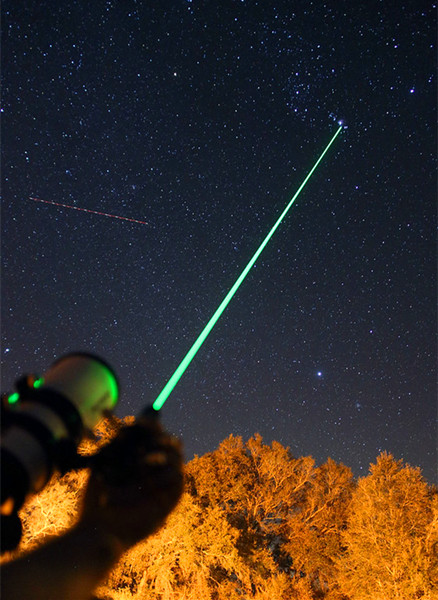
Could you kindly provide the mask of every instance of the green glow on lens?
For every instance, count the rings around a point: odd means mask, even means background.
[[[114,376],[113,372],[105,367],[105,370],[108,376],[108,382],[109,390],[113,406],[116,405],[119,397],[119,389],[116,377]]]
[[[37,379],[33,382],[33,387],[36,388],[36,389],[41,387],[44,383],[44,378],[41,377]]]
[[[218,320],[238,289],[252,267],[271,238],[299,195],[342,129],[342,126],[340,126],[292,198],[251,259],[223,300],[179,365],[152,405],[154,410],[159,411],[196,354]]]
[[[19,393],[16,392],[8,396],[7,400],[8,404],[14,404],[18,401],[20,397]]]

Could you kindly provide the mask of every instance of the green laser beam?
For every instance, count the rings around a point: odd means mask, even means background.
[[[342,126],[340,126],[296,192],[250,260],[245,268],[225,297],[200,334],[189,350],[152,405],[156,411],[160,410],[174,388],[216,323],[231,300],[254,264],[288,212],[310,178],[342,129]]]

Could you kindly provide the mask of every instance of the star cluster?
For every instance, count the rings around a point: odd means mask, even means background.
[[[381,449],[420,467],[431,481],[436,475],[435,111],[436,35],[434,2],[308,2],[237,0],[214,3],[180,0],[156,3],[110,0],[91,2],[3,2],[2,390],[7,390],[22,372],[43,371],[64,351],[87,350],[102,355],[117,371],[123,388],[117,415],[135,414],[154,400],[342,121],[344,129],[163,408],[164,423],[184,440],[187,458],[209,451],[232,432],[247,438],[257,431],[290,447],[295,455],[312,454],[319,463],[329,456],[352,467],[356,475],[364,474]],[[30,201],[31,197],[148,222],[144,225]]]

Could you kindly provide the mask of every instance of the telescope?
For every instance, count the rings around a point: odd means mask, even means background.
[[[77,453],[77,448],[85,434],[93,429],[107,412],[114,410],[119,394],[119,386],[117,378],[111,367],[99,357],[85,353],[70,353],[57,360],[42,377],[27,375],[20,378],[15,384],[16,392],[2,396],[2,419],[0,444],[1,476],[1,552],[10,551],[18,546],[23,531],[18,513],[28,496],[42,490],[56,469],[62,473],[82,466]]]

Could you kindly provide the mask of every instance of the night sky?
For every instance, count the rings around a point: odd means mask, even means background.
[[[25,372],[43,372],[59,355],[77,349],[103,356],[116,370],[123,390],[116,415],[136,414],[155,399],[342,121],[342,131],[163,408],[163,423],[184,440],[186,459],[210,451],[231,433],[247,439],[258,431],[269,444],[274,439],[290,447],[295,456],[313,455],[318,465],[331,456],[363,476],[382,449],[420,468],[431,482],[436,479],[436,127],[435,2],[409,1],[328,2],[258,1],[29,1],[3,0],[2,206],[2,390],[10,390],[16,377]],[[33,201],[32,197],[147,222],[142,224]]]

